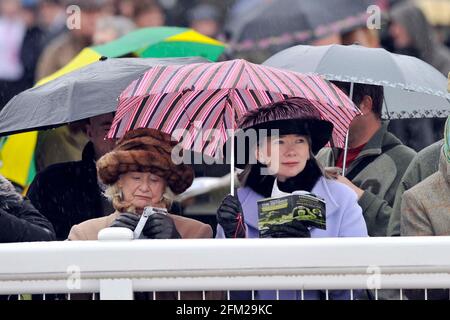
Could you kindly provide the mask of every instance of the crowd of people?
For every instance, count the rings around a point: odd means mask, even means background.
[[[183,215],[183,207],[173,198],[193,185],[194,171],[192,165],[172,163],[171,153],[176,143],[169,134],[150,128],[130,130],[121,140],[105,139],[114,118],[114,113],[104,114],[40,133],[36,150],[37,174],[24,195],[19,193],[10,181],[0,176],[0,242],[57,241],[97,240],[99,231],[109,227],[119,227],[135,230],[144,209],[149,206],[167,209],[168,214],[156,213],[149,217],[142,232],[145,239],[226,238],[259,238],[257,200],[304,191],[324,201],[326,212],[326,229],[314,228],[296,220],[291,224],[275,226],[269,231],[272,238],[427,236],[450,235],[450,119],[383,120],[382,113],[385,92],[381,85],[356,84],[350,88],[350,83],[334,81],[334,85],[348,95],[361,112],[349,125],[348,150],[328,146],[333,132],[333,123],[323,119],[309,100],[301,97],[293,97],[264,105],[241,118],[237,126],[244,131],[255,129],[278,129],[279,135],[259,136],[255,145],[246,150],[237,151],[255,155],[256,163],[245,163],[238,178],[239,187],[234,195],[227,195],[217,207],[214,223],[209,224]],[[168,25],[189,26],[210,37],[219,37],[230,1],[225,4],[220,1],[87,0],[1,0],[0,5],[0,109],[16,94],[33,86],[35,82],[63,67],[85,47],[108,42],[137,28]],[[433,66],[446,76],[450,71],[450,51],[446,45],[446,32],[436,33],[421,10],[408,0],[378,2],[390,8],[390,23],[379,35],[361,25],[355,30],[317,41],[313,44],[361,42],[372,46],[384,45],[392,51],[415,56]],[[66,26],[66,8],[69,3],[79,5],[83,14],[81,28],[68,30]],[[296,291],[280,291],[281,299],[299,299],[300,293]],[[257,291],[257,299],[275,299],[275,291]],[[347,291],[331,291],[331,299],[350,299]],[[247,292],[235,292],[230,296],[234,299],[251,298]],[[321,299],[321,291],[310,291],[307,299]],[[172,292],[160,295],[164,299],[173,299]],[[194,293],[186,293],[185,299],[198,298]],[[211,293],[210,298],[222,297],[220,293]],[[223,59],[233,57],[231,51]],[[264,168],[269,174],[260,174]]]

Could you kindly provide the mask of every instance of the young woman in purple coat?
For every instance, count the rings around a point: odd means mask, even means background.
[[[291,98],[264,106],[245,115],[240,123],[242,134],[248,134],[248,130],[255,129],[257,141],[253,146],[242,147],[237,138],[236,158],[238,167],[245,168],[240,177],[241,188],[237,190],[237,197],[229,195],[224,199],[217,211],[218,226],[217,231],[217,238],[259,238],[257,201],[277,195],[302,191],[310,192],[325,201],[326,217],[326,229],[311,227],[295,220],[288,226],[272,226],[271,237],[275,238],[334,237],[368,237],[367,228],[355,193],[349,187],[326,176],[314,156],[330,139],[333,131],[333,124],[321,119],[319,112],[308,100],[301,98]],[[300,299],[300,291],[280,291],[280,299]],[[257,291],[256,298],[262,299],[276,299],[275,291]],[[329,293],[331,299],[349,299],[349,292],[333,291]],[[307,291],[304,299],[320,299],[322,294],[318,291]],[[250,298],[245,292],[232,294],[232,298]],[[279,130],[277,135],[270,135],[274,128]]]

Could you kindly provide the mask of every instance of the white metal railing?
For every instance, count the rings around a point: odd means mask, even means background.
[[[100,292],[100,299],[131,299],[134,292],[245,290],[324,290],[328,296],[328,290],[357,289],[373,289],[377,297],[379,289],[397,289],[403,299],[403,289],[419,289],[450,288],[450,237],[407,237],[403,238],[334,238],[312,239],[231,239],[227,240],[209,239],[105,241],[77,241],[0,244],[0,295],[22,294],[89,293]]]

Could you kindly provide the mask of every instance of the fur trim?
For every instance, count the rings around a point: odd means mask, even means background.
[[[273,121],[296,119],[310,119],[321,120],[322,118],[316,107],[308,100],[304,98],[294,97],[277,102],[268,104],[257,109],[252,110],[243,116],[239,124],[239,128],[244,129],[254,127],[259,124],[262,124]]]
[[[256,109],[250,111],[242,117],[239,126],[240,130],[235,133],[235,167],[244,169],[247,164],[254,164],[254,143],[250,144],[251,140],[246,137],[249,129],[255,130],[257,141],[259,143],[261,139],[271,135],[271,130],[274,129],[278,130],[279,135],[297,134],[306,136],[310,138],[310,149],[315,154],[328,143],[332,136],[334,126],[331,122],[323,119],[317,107],[318,102],[312,102],[304,98],[294,97],[280,101],[271,103]],[[228,159],[231,148],[230,138],[224,146],[223,152]]]
[[[172,162],[171,157],[172,149],[179,143],[172,140],[170,135],[154,129],[144,129],[138,129],[128,132],[118,143],[114,150],[106,154],[97,161],[98,176],[104,184],[111,185],[115,183],[121,174],[131,171],[150,172],[165,179],[170,189],[176,194],[184,192],[192,183],[194,176],[192,167],[184,164],[176,165]]]
[[[18,193],[14,187],[11,182],[1,175],[0,176],[0,209],[2,209],[6,210],[17,204],[22,202],[23,200],[22,196]]]

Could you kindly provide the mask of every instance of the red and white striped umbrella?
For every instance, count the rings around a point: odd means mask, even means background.
[[[109,139],[121,137],[128,131],[137,128],[146,127],[158,129],[172,135],[176,139],[183,137],[181,147],[215,157],[216,150],[220,150],[227,139],[227,129],[236,129],[237,121],[248,111],[269,103],[292,97],[301,97],[310,100],[318,109],[323,119],[333,123],[334,127],[332,140],[335,146],[344,147],[346,134],[350,123],[359,111],[348,97],[328,81],[314,75],[307,75],[250,63],[244,60],[233,60],[217,63],[201,63],[178,66],[154,66],[138,79],[134,81],[120,94],[117,112],[108,135]],[[187,136],[182,135],[189,132]]]

